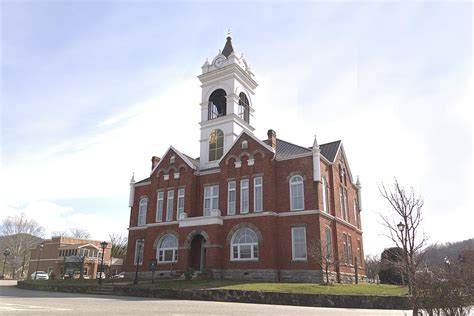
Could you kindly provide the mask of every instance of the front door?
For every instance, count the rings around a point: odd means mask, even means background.
[[[196,235],[193,239],[191,243],[190,262],[190,267],[192,268],[196,271],[200,271],[204,270],[205,266],[206,248],[204,247],[205,241],[202,235]]]

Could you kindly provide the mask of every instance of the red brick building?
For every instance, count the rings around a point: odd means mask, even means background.
[[[343,282],[351,282],[354,277],[356,256],[359,275],[364,277],[361,221],[360,184],[353,179],[342,143],[338,141],[319,145],[315,139],[310,147],[296,145],[277,138],[275,131],[269,130],[267,139],[259,140],[253,133],[252,123],[254,108],[252,97],[257,86],[253,73],[243,57],[236,57],[229,35],[224,48],[210,63],[206,60],[199,78],[202,84],[200,158],[193,159],[171,146],[161,158],[153,157],[150,177],[138,182],[131,181],[130,204],[131,210],[126,271],[133,272],[139,258],[140,270],[145,275],[149,273],[151,260],[157,259],[157,271],[161,274],[184,271],[188,267],[209,273],[214,277],[293,281],[322,281],[322,266],[320,258],[327,258],[330,263],[331,278]]]

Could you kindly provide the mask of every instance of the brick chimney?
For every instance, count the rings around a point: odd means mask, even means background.
[[[268,141],[270,146],[275,150],[276,150],[276,132],[274,130],[270,129],[267,133],[268,137]]]
[[[156,156],[152,156],[151,162],[152,160],[152,165],[151,169],[153,170],[159,162],[160,160],[160,158]]]

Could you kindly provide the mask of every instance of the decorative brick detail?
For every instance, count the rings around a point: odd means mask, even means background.
[[[259,244],[263,239],[263,238],[262,234],[258,228],[254,225],[250,223],[244,222],[236,225],[228,232],[226,240],[226,244],[229,244],[232,238],[236,231],[242,228],[249,228],[253,230],[256,234],[258,239]]]

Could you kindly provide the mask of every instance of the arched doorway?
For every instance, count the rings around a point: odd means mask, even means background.
[[[206,246],[205,248],[206,241],[204,237],[200,234],[196,234],[193,238],[190,245],[190,255],[189,266],[195,270],[193,271],[202,271],[205,269],[206,261],[205,263],[206,253]]]

